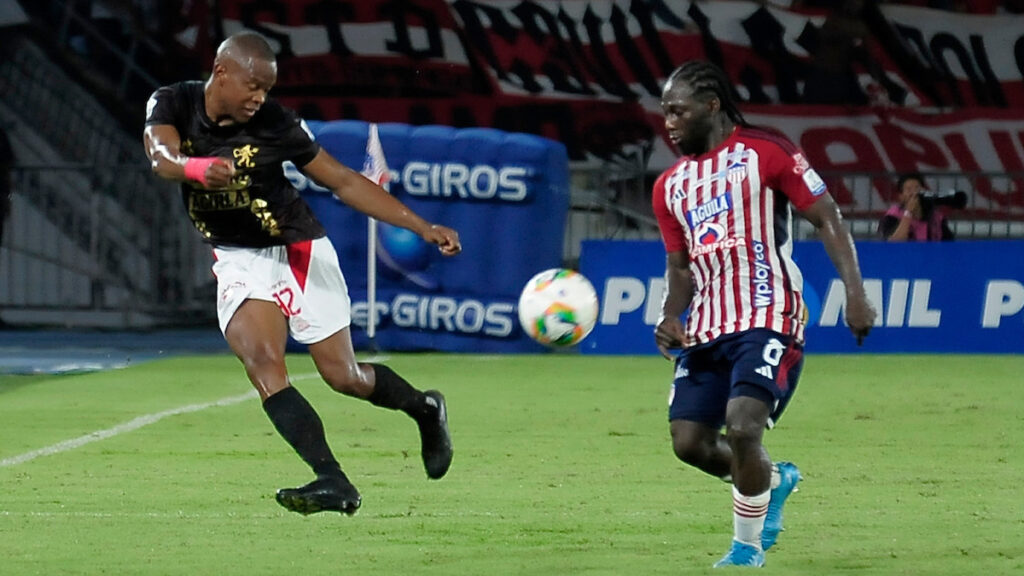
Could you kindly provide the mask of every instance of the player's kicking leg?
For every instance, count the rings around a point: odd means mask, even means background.
[[[446,400],[440,391],[430,390],[424,393],[426,398],[425,402],[436,407],[435,413],[417,421],[421,438],[421,454],[427,475],[432,479],[439,479],[446,474],[452,462],[453,454],[451,439],[448,427]]]
[[[443,394],[437,390],[421,391],[415,388],[393,370],[385,365],[374,363],[356,363],[349,330],[345,328],[322,341],[310,345],[309,349],[318,370],[328,384],[337,392],[367,400],[376,406],[404,412],[416,422],[421,436],[421,455],[428,479],[441,479],[449,470],[453,456],[452,444],[448,424],[447,406]]]
[[[403,411],[417,423],[421,439],[421,456],[427,476],[431,479],[441,479],[447,472],[453,459],[453,450],[448,425],[447,406],[443,394],[436,390],[422,392],[414,388],[403,378],[388,367],[380,364],[360,364],[361,369],[370,368],[374,376],[373,390],[366,399],[376,406]]]
[[[359,508],[361,501],[359,493],[346,477],[328,445],[320,417],[300,392],[289,384],[284,360],[287,326],[275,303],[258,300],[245,300],[232,316],[224,332],[227,341],[242,363],[250,380],[260,395],[264,410],[278,432],[310,467],[317,476],[316,480],[302,487],[283,489],[277,492],[277,501],[287,509],[304,514],[325,511],[335,511],[351,515]]]

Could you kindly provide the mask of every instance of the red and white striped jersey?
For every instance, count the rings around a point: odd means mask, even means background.
[[[827,191],[824,183],[806,161],[800,150],[781,133],[760,128],[739,127],[716,148],[700,156],[685,156],[658,178],[653,188],[653,206],[667,252],[687,252],[696,288],[686,322],[684,347],[708,342],[726,334],[762,327],[793,336],[803,343],[803,276],[792,259],[792,209],[805,210]]]

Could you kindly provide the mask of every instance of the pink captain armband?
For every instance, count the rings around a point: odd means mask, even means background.
[[[194,157],[188,159],[184,166],[184,174],[186,179],[198,182],[205,186],[207,185],[206,176],[206,171],[209,166],[218,161],[217,157]]]

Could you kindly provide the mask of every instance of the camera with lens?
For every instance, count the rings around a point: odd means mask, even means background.
[[[966,207],[968,198],[967,193],[963,191],[955,190],[951,190],[938,193],[922,190],[918,195],[922,209],[927,212],[932,210],[938,206],[944,206],[956,209],[962,209]]]

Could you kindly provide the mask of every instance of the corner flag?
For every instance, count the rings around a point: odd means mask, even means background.
[[[368,223],[367,284],[368,308],[367,331],[371,348],[376,351],[375,337],[377,318],[376,289],[377,221],[371,217]],[[379,186],[383,186],[391,179],[380,141],[376,123],[370,123],[363,168],[361,174]]]
[[[382,186],[389,181],[390,175],[379,138],[377,125],[372,123],[369,126],[369,132],[364,163],[361,174],[375,183]]]

